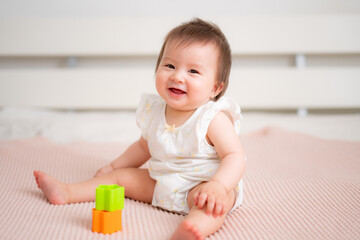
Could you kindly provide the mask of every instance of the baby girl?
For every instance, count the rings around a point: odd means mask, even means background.
[[[175,230],[170,239],[203,239],[220,229],[224,222],[227,214],[233,212],[243,201],[243,177],[246,161],[244,152],[239,137],[241,115],[239,106],[229,98],[223,96],[227,88],[231,66],[231,51],[227,40],[221,30],[214,24],[198,19],[194,19],[171,30],[166,37],[159,55],[156,67],[156,89],[158,94],[143,94],[136,115],[136,121],[142,132],[140,138],[129,146],[126,151],[108,165],[100,168],[94,178],[78,183],[63,183],[41,171],[33,171],[38,185],[52,204],[67,204],[95,200],[95,188],[101,184],[117,184],[125,187],[126,197],[151,204],[166,210],[186,215],[184,219]],[[148,169],[138,168],[148,161]]]

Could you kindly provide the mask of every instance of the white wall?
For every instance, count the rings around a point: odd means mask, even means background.
[[[154,1],[140,0],[15,0],[0,0],[0,18],[8,30],[13,28],[6,26],[13,19],[22,19],[27,22],[31,19],[64,19],[73,25],[73,18],[81,18],[80,21],[87,18],[100,19],[122,17],[129,19],[137,19],[141,17],[152,19],[156,16],[165,19],[174,17],[185,21],[195,16],[216,22],[222,16],[265,16],[284,15],[289,16],[318,15],[360,15],[360,0],[221,0],[184,0],[180,1],[162,0]],[[149,72],[149,79],[153,78],[153,71],[157,57],[153,52],[151,55],[141,54],[136,56],[118,55],[111,56],[101,55],[77,56],[76,68],[86,71],[92,69],[115,69],[119,71],[137,71],[137,69],[144,69]],[[18,70],[35,70],[51,70],[65,69],[72,66],[69,61],[73,55],[65,56],[39,55],[31,56],[25,55],[10,55],[2,54],[0,58],[0,73],[9,70],[16,74]],[[237,53],[233,57],[233,72],[245,70],[255,72],[259,69],[266,71],[271,68],[280,69],[285,71],[295,69],[295,53],[268,53],[261,52],[252,54]],[[319,70],[337,68],[345,69],[347,71],[354,69],[358,71],[360,67],[360,53],[356,52],[332,52],[321,54],[314,52],[306,55],[306,67],[310,70]],[[165,36],[167,31],[163,31],[161,38]],[[257,106],[248,105],[249,109]],[[160,50],[160,44],[155,51]],[[346,94],[340,97],[347,98]],[[276,87],[285,88],[281,85]],[[298,29],[302,28],[300,24]]]
[[[214,15],[246,15],[299,14],[360,14],[360,0],[220,0],[184,0],[180,1],[162,0],[155,0],[151,1],[147,0],[0,0],[0,18],[39,17],[95,17],[134,16],[144,16],[161,15],[165,16],[174,15],[189,17],[197,16],[204,17]]]

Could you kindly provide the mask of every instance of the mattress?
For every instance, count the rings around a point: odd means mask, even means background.
[[[243,205],[228,215],[222,228],[207,239],[360,239],[360,141],[353,141],[325,139],[277,127],[266,127],[255,131],[250,131],[240,136],[249,159],[244,179],[245,196]],[[167,239],[184,217],[180,215],[162,210],[153,206],[126,198],[123,214],[123,230],[109,235],[91,232],[93,202],[89,202],[59,206],[51,205],[37,187],[32,174],[35,169],[44,171],[64,182],[76,182],[92,177],[96,170],[116,157],[128,146],[130,142],[93,142],[85,141],[57,142],[41,136],[13,140],[5,139],[0,141],[0,186],[2,190],[0,197],[0,210],[3,216],[0,220],[0,239]]]

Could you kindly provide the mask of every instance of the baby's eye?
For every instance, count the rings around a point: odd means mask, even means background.
[[[198,74],[200,73],[196,70],[194,69],[190,69],[192,70],[189,70],[189,72],[194,74]]]
[[[164,66],[171,69],[175,69],[175,66],[171,64],[167,64]]]

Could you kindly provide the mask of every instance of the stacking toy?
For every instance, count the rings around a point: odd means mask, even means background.
[[[124,200],[125,192],[123,187],[116,185],[99,185],[96,189],[96,196],[95,207],[92,211],[92,231],[105,234],[110,234],[122,230],[122,209],[124,209]]]

